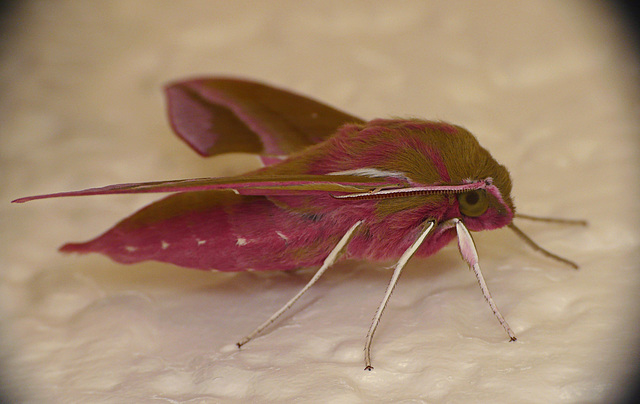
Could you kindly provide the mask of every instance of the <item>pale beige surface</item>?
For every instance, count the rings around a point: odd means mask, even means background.
[[[624,379],[631,359],[637,357],[638,223],[638,128],[637,67],[612,16],[588,2],[458,2],[280,1],[258,2],[122,0],[105,2],[61,1],[26,1],[0,61],[0,171],[0,302],[2,326],[3,376],[25,400],[62,403],[255,402],[595,403],[609,401]],[[467,127],[513,173],[515,202],[522,213],[588,218],[592,226],[582,229],[522,223],[522,228],[543,245],[581,263],[578,273],[534,254],[505,229],[476,235],[482,265],[492,294],[520,340],[511,344],[483,301],[476,283],[452,245],[429,260],[412,261],[401,278],[374,342],[374,372],[363,372],[362,348],[367,327],[391,274],[381,265],[348,262],[337,266],[270,332],[238,351],[231,345],[276,310],[306,282],[310,274],[209,274],[155,263],[123,267],[99,256],[62,256],[55,251],[62,242],[90,238],[155,197],[125,196],[43,201],[18,206],[7,204],[13,197],[123,182],[229,174],[242,172],[253,160],[236,156],[207,161],[198,157],[173,137],[166,121],[160,86],[170,80],[198,74],[232,74],[254,78],[300,91],[364,117],[411,116],[448,120]]]

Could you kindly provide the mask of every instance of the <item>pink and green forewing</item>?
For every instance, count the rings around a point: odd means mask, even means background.
[[[361,119],[304,96],[253,81],[218,77],[194,79],[172,83],[165,88],[170,122],[176,133],[197,152],[205,157],[230,152],[244,152],[275,156],[287,155],[322,141],[333,134],[341,126],[346,123],[363,123]]]

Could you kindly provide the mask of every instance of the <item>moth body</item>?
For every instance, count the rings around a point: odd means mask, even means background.
[[[455,217],[464,217],[454,192],[410,196],[402,198],[353,200],[336,198],[333,194],[253,196],[233,195],[215,190],[177,193],[147,207],[121,222],[104,234],[86,243],[68,244],[63,247],[64,252],[100,252],[119,262],[126,263],[155,260],[198,269],[227,271],[260,270],[285,270],[319,265],[350,226],[358,220],[364,221],[350,242],[343,257],[374,261],[398,259],[413,242],[423,222],[427,220],[443,223]],[[489,199],[487,211],[476,217],[465,217],[465,226],[474,231],[498,228],[511,222],[514,210],[509,192],[511,188],[508,172],[491,157],[466,130],[446,123],[414,120],[377,120],[364,124],[348,124],[339,128],[333,136],[276,164],[248,174],[258,179],[297,175],[329,175],[354,172],[361,177],[401,179],[412,186],[443,186],[485,181],[486,177],[500,179],[485,195]],[[437,226],[416,252],[417,256],[426,257],[436,252],[455,238],[455,229]],[[455,144],[469,151],[467,156],[449,155],[441,152],[443,145]]]

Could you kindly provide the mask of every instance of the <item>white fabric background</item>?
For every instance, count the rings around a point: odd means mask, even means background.
[[[0,66],[0,164],[0,293],[3,381],[24,400],[65,403],[254,402],[594,403],[612,400],[637,357],[638,223],[638,65],[614,16],[595,2],[319,1],[62,1],[24,1],[3,44]],[[236,174],[258,165],[247,155],[203,160],[173,136],[166,120],[160,85],[170,80],[204,74],[230,74],[249,77],[301,92],[363,117],[415,116],[450,121],[467,127],[512,173],[516,206],[523,213],[590,219],[588,229],[520,222],[522,228],[544,246],[582,264],[577,272],[533,253],[507,229],[476,234],[481,263],[494,298],[520,339],[511,344],[484,302],[475,281],[452,244],[429,260],[413,260],[402,276],[373,343],[374,372],[363,372],[364,336],[391,274],[382,263],[349,262],[338,265],[268,332],[239,351],[232,344],[266,318],[308,281],[311,273],[206,273],[154,263],[123,267],[100,256],[63,256],[55,250],[62,242],[87,240],[157,197],[148,195],[80,198],[9,205],[9,200],[20,196],[125,182]]]

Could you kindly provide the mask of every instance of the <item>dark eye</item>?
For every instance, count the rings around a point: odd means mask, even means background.
[[[486,212],[488,205],[488,200],[487,196],[486,191],[482,190],[474,190],[464,193],[458,194],[457,199],[458,199],[460,211],[463,215],[471,217],[476,217],[481,215]]]

